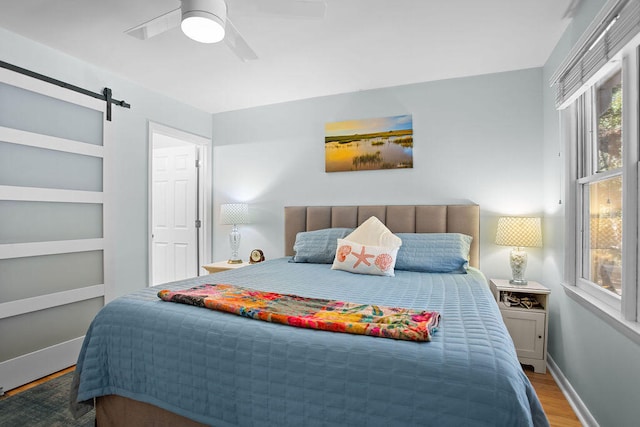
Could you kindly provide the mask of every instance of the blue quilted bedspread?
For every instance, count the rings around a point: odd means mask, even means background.
[[[282,258],[235,270],[145,289],[113,301],[100,311],[89,328],[78,361],[73,398],[81,402],[103,395],[116,394],[158,406],[203,423],[218,426],[419,426],[545,426],[549,424],[532,387],[517,361],[515,350],[483,275],[472,268],[468,274],[437,274],[396,271],[396,277],[358,275],[331,269],[329,264],[293,264]],[[289,327],[181,304],[169,304],[157,298],[158,289],[183,289],[203,283],[226,283],[261,290],[362,303],[440,311],[440,327],[429,342],[420,343]]]

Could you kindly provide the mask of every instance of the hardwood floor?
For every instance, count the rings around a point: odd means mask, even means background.
[[[550,423],[551,427],[581,427],[582,425],[560,389],[551,375],[548,370],[545,374],[534,373],[530,368],[524,368],[525,372],[535,389],[539,399]]]
[[[530,368],[525,368],[525,372],[535,389],[549,420],[551,427],[581,427],[582,425],[563,394],[548,371],[544,374],[534,373]],[[27,390],[49,380],[73,371],[75,366],[68,368],[18,388],[8,391],[4,396],[11,396]]]

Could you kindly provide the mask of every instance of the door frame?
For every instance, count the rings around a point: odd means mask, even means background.
[[[201,221],[201,227],[199,233],[199,242],[200,264],[206,264],[211,257],[212,239],[211,231],[212,223],[212,171],[210,158],[212,143],[211,139],[155,122],[149,120],[148,125],[148,238],[147,255],[148,281],[147,286],[152,286],[153,282],[152,234],[153,218],[153,184],[152,180],[153,168],[153,141],[154,135],[159,134],[178,139],[196,145],[200,148],[200,166],[198,170],[200,183],[198,196],[199,200],[199,217]],[[197,272],[198,276],[203,273],[202,267],[198,265]]]

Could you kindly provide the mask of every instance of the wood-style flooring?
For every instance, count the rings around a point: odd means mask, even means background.
[[[524,368],[526,374],[535,389],[543,408],[552,427],[581,427],[582,425],[569,403],[551,375],[548,370],[545,374],[535,373],[529,368]]]
[[[534,373],[532,370],[525,368],[525,372],[534,387],[552,427],[581,427],[581,424],[565,397],[557,385],[549,372],[542,374]],[[75,366],[66,369],[23,386],[6,392],[6,396],[14,395],[43,383],[49,380],[73,371]]]

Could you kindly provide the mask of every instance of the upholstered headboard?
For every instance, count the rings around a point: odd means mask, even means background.
[[[393,233],[463,233],[473,237],[470,252],[470,266],[479,268],[479,205],[379,205],[377,206],[293,206],[285,207],[285,256],[294,256],[293,248],[297,233],[303,231],[310,231],[327,228],[338,227],[344,227],[355,228],[370,217],[375,216],[387,226]]]

